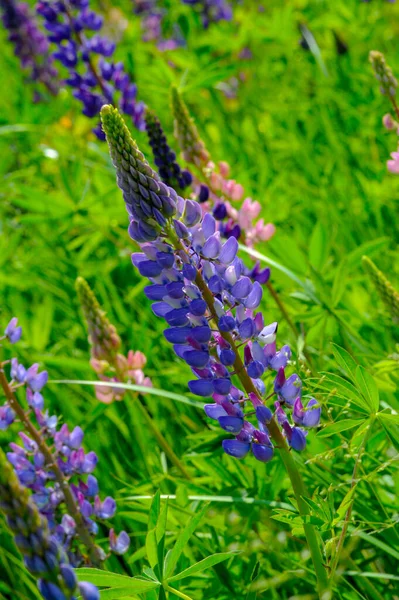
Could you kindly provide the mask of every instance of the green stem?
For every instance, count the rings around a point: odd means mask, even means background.
[[[332,580],[338,565],[343,548],[352,512],[354,502],[354,498],[353,498],[346,513],[344,522],[337,546],[334,558],[331,564],[330,579]],[[355,462],[353,470],[350,489],[353,489],[357,483],[357,475],[361,460],[361,457],[371,431],[373,421],[371,420],[366,433],[359,448],[359,450]]]
[[[4,391],[8,403],[17,415],[25,428],[37,445],[44,457],[47,464],[52,470],[59,485],[63,493],[68,513],[74,520],[76,525],[76,530],[81,541],[87,548],[92,565],[102,569],[103,558],[101,549],[94,542],[91,535],[86,526],[69,485],[67,480],[58,465],[49,448],[43,439],[40,433],[33,425],[30,421],[9,384],[4,372],[2,364],[0,362],[0,384]]]
[[[181,592],[175,589],[170,586],[165,582],[163,585],[166,590],[183,599],[184,600],[191,600],[193,599],[182,592]]]
[[[296,499],[300,515],[304,518],[310,515],[310,510],[303,498],[308,496],[307,492],[288,445],[274,418],[268,426],[269,432],[275,444],[280,450],[280,454],[289,477]],[[331,597],[329,590],[329,580],[324,565],[318,537],[314,526],[308,523],[303,518],[303,526],[318,583],[318,590],[320,599],[327,600]],[[234,369],[247,393],[253,393],[261,400],[258,391],[246,370],[238,351],[235,341],[230,333],[219,330],[220,335],[226,340],[235,354]],[[201,292],[203,298],[206,303],[216,327],[219,321],[214,304],[214,298],[200,272],[197,270],[195,282]],[[173,232],[169,229],[168,233],[176,248],[181,252],[187,253],[186,248]]]
[[[187,480],[192,480],[191,475],[170,446],[166,439],[158,428],[153,418],[151,417],[143,403],[142,398],[130,392],[130,395],[135,405],[152,434],[169,459]],[[123,382],[125,378],[123,374],[118,367],[115,359],[113,364],[117,377],[120,382]],[[151,393],[151,388],[149,388],[149,393]]]
[[[156,425],[152,417],[150,416],[142,402],[141,398],[133,395],[135,404],[143,419],[161,448],[162,448],[169,459],[180,471],[186,479],[191,480],[192,478],[183,463],[182,463]]]

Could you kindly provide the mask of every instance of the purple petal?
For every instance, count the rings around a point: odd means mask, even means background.
[[[213,384],[212,380],[198,379],[200,380],[192,380],[188,382],[188,386],[191,392],[196,395],[203,397],[208,397],[212,396],[213,392]],[[210,417],[213,418],[215,417]]]
[[[306,432],[305,432],[301,429],[295,426],[292,430],[291,440],[289,441],[290,445],[294,450],[298,451],[302,451],[305,449],[306,445]]]
[[[304,413],[302,425],[306,427],[316,427],[319,425],[321,416],[321,407],[310,409],[312,405],[313,406],[318,405],[318,401],[313,398],[309,400],[307,405],[307,409]]]
[[[207,416],[212,419],[217,420],[221,417],[226,417],[227,415],[226,411],[225,410],[221,405],[214,403],[215,404],[210,404],[204,405],[204,410]]]
[[[256,443],[252,443],[252,451],[256,459],[262,462],[266,462],[270,461],[273,457],[274,451],[273,447],[266,445]]]
[[[227,439],[229,440],[223,440],[222,445],[224,451],[229,455],[233,457],[241,459],[245,457],[248,453],[252,445],[248,442],[242,442],[235,440]]]
[[[243,299],[247,297],[250,293],[252,289],[252,285],[253,285],[251,281],[248,277],[244,276],[239,279],[233,286],[231,290],[231,294],[238,299]]]
[[[219,238],[219,234],[215,234],[207,239],[203,247],[201,252],[203,256],[209,259],[214,259],[218,257],[221,250],[221,243]]]
[[[244,419],[239,417],[231,416],[222,416],[217,419],[219,423],[222,428],[230,433],[235,434],[239,434],[243,427],[244,423]]]
[[[221,251],[219,255],[219,259],[221,263],[225,264],[229,264],[233,261],[236,256],[238,249],[238,243],[235,237],[230,237],[223,246]]]
[[[250,309],[254,309],[258,307],[261,301],[263,293],[261,286],[257,281],[255,281],[252,289],[245,301],[245,304],[246,308]],[[233,239],[235,238],[231,238],[229,239]]]
[[[211,213],[206,213],[202,222],[202,228],[203,234],[206,240],[215,233],[216,229],[216,222],[214,218],[209,214]]]

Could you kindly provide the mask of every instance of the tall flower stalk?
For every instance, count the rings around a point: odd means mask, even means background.
[[[59,84],[57,78],[57,71],[54,66],[49,51],[49,44],[47,38],[39,28],[35,17],[31,12],[28,4],[14,0],[0,0],[0,10],[3,24],[8,33],[8,40],[14,47],[14,52],[20,61],[21,66],[28,74],[29,80],[42,84],[53,95],[57,95]]]
[[[131,80],[122,63],[113,63],[112,58],[116,45],[101,33],[104,18],[89,8],[89,0],[60,0],[56,2],[42,0],[37,3],[36,11],[43,19],[49,42],[56,45],[56,50],[52,55],[69,71],[65,83],[73,89],[73,94],[83,105],[83,114],[90,118],[98,117],[100,109],[104,102],[118,103],[122,112],[131,117],[135,126],[140,129],[144,129],[144,104],[136,101],[137,87]],[[99,123],[93,130],[99,139],[105,139]]]
[[[94,539],[99,530],[99,522],[112,518],[117,510],[114,498],[100,499],[97,480],[92,474],[99,460],[94,452],[85,452],[82,446],[84,432],[78,425],[70,432],[67,423],[58,428],[58,418],[44,410],[44,400],[42,391],[48,379],[47,371],[39,372],[37,363],[27,369],[14,357],[13,360],[0,362],[0,385],[4,392],[5,402],[0,408],[0,429],[7,429],[18,422],[23,430],[18,433],[23,446],[13,443],[7,456],[22,484],[32,491],[32,497],[40,512],[47,520],[50,532],[62,546],[73,566],[85,564],[101,567],[107,555]],[[129,538],[124,531],[118,536],[110,530],[110,549],[120,555],[129,547]],[[7,340],[13,344],[19,341],[22,332],[15,318],[10,321],[1,340]],[[19,398],[24,390],[26,394],[27,409],[23,407]],[[10,366],[10,381],[4,370]]]
[[[89,332],[89,340],[91,347],[91,365],[102,381],[109,382],[110,387],[98,386],[96,390],[97,397],[101,402],[110,403],[114,400],[122,400],[126,393],[137,409],[149,430],[170,461],[181,473],[186,479],[191,479],[189,472],[175,453],[166,439],[158,428],[154,420],[148,412],[144,402],[143,395],[131,391],[113,387],[113,383],[133,383],[151,388],[152,384],[150,379],[145,376],[142,369],[146,363],[146,358],[142,352],[130,350],[126,357],[121,352],[121,341],[114,326],[110,323],[89,286],[83,278],[79,277],[76,282],[76,287]]]
[[[305,499],[308,494],[290,449],[301,451],[306,447],[307,427],[317,426],[320,418],[320,404],[312,398],[304,408],[301,398],[301,382],[296,374],[286,377],[285,371],[291,350],[286,346],[277,352],[276,345],[277,324],[264,325],[263,314],[255,312],[262,298],[262,286],[243,274],[243,262],[237,257],[238,243],[232,236],[223,243],[214,218],[209,213],[203,216],[198,202],[178,197],[175,191],[160,181],[139,150],[117,110],[110,106],[104,106],[101,111],[103,127],[106,134],[119,185],[122,190],[130,220],[129,234],[141,246],[141,252],[132,255],[132,261],[142,275],[149,278],[151,283],[145,290],[147,297],[155,302],[151,307],[156,315],[164,318],[169,326],[163,334],[174,346],[175,353],[191,367],[195,377],[188,385],[193,394],[214,399],[212,403],[205,405],[205,413],[235,438],[222,441],[225,453],[241,459],[251,451],[255,459],[264,462],[271,460],[277,447],[290,478],[311,554],[318,583],[320,597],[329,598],[328,580],[316,531],[307,520],[309,509]],[[276,374],[273,384],[274,393],[266,397],[266,388],[262,378],[265,373],[274,370]],[[272,396],[275,401],[273,408],[265,404]]]
[[[79,592],[84,600],[99,600],[99,591],[93,584],[82,582],[78,584],[76,576],[65,552],[55,538],[51,536],[47,521],[40,513],[35,503],[30,496],[27,488],[21,484],[11,465],[7,460],[4,453],[0,448],[0,510],[6,517],[8,526],[14,535],[16,544],[24,558],[25,565],[32,575],[37,578],[39,591],[46,600],[73,600]]]

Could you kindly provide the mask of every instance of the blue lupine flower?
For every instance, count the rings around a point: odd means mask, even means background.
[[[192,183],[192,177],[188,170],[182,170],[176,160],[176,155],[170,147],[159,120],[154,112],[147,109],[145,115],[146,130],[148,135],[150,145],[152,149],[154,158],[154,162],[157,167],[160,177],[164,183],[178,190],[183,190]]]
[[[68,4],[61,0],[54,2],[44,0],[37,3],[36,11],[44,20],[44,26],[48,33],[48,40],[58,47],[52,56],[70,71],[65,81],[73,90],[73,96],[83,104],[82,113],[89,118],[97,117],[104,102],[116,103],[119,97],[119,106],[124,113],[132,117],[134,125],[139,129],[144,129],[144,104],[136,101],[137,87],[131,81],[122,64],[106,60],[112,57],[115,49],[115,44],[99,33],[103,25],[103,18],[89,8],[89,1],[76,1]],[[92,130],[99,139],[105,139],[101,127],[98,125]]]
[[[205,405],[205,413],[224,429],[235,436],[235,440],[223,440],[224,452],[241,459],[251,450],[257,460],[266,462],[273,457],[273,446],[268,434],[267,425],[275,418],[282,427],[289,445],[296,450],[303,450],[306,444],[305,434],[301,428],[290,426],[282,404],[293,405],[301,390],[301,382],[296,374],[286,378],[284,370],[290,357],[290,350],[286,345],[278,352],[276,346],[277,323],[265,324],[262,314],[257,311],[262,298],[262,288],[259,281],[253,281],[248,277],[242,260],[237,257],[238,243],[234,236],[222,241],[214,217],[207,212],[203,218],[193,210],[192,200],[183,200],[173,189],[161,182],[137,147],[117,110],[107,105],[102,110],[103,128],[106,133],[112,158],[130,217],[129,234],[139,243],[141,251],[132,255],[133,264],[143,276],[148,277],[152,285],[145,288],[145,295],[153,301],[152,308],[155,315],[164,319],[170,327],[163,334],[172,343],[175,353],[187,363],[196,377],[188,383],[191,392],[202,397],[212,397],[215,403]],[[277,402],[275,414],[264,404],[265,385],[261,378],[266,371],[275,371],[274,392],[281,402]],[[232,376],[236,373],[228,368],[234,365],[238,373],[244,371],[255,391],[248,395],[233,385]],[[248,404],[256,410],[257,427],[246,418],[245,408]],[[243,364],[236,344],[243,345]],[[316,417],[312,413],[308,422],[313,423]]]
[[[43,84],[52,95],[56,95],[58,91],[57,71],[52,64],[52,59],[49,55],[49,45],[45,35],[41,32],[28,4],[15,1],[16,0],[0,0],[0,7],[4,26],[8,31],[8,40],[13,44],[15,55],[19,58],[22,68],[27,71],[31,80]]]
[[[18,319],[14,317],[10,321],[5,329],[4,334],[9,340],[12,344],[16,343],[20,340],[22,333],[22,327],[18,326]]]
[[[204,28],[209,28],[210,23],[225,20],[232,20],[232,8],[227,0],[182,0],[184,4],[192,5],[199,10]]]
[[[96,478],[91,474],[97,466],[98,458],[94,452],[86,452],[82,447],[84,433],[81,427],[77,425],[71,432],[66,423],[57,431],[58,418],[43,411],[44,401],[41,392],[49,377],[46,371],[39,372],[39,364],[34,364],[27,369],[14,358],[11,362],[11,389],[25,385],[27,403],[32,409],[40,429],[40,436],[44,444],[55,445],[56,461],[59,469],[67,481],[76,503],[76,508],[80,513],[89,532],[96,536],[98,529],[97,520],[111,519],[117,510],[114,498],[108,497],[101,501]],[[11,442],[11,451],[6,455],[22,485],[33,492],[31,497],[40,513],[46,521],[50,533],[67,553],[74,566],[80,565],[83,559],[79,546],[79,533],[75,521],[69,514],[65,513],[66,505],[63,489],[59,479],[55,478],[52,465],[48,463],[43,452],[43,447],[23,431],[18,434],[23,446]],[[0,430],[8,428],[15,420],[15,412],[7,402],[0,409]],[[41,585],[42,595],[46,598],[58,598],[64,589],[58,591],[57,586],[53,587],[54,582],[43,581]],[[127,550],[129,537],[123,531],[117,546],[119,555]],[[6,330],[6,337],[11,342],[17,326],[17,320],[13,318]],[[41,568],[40,561],[35,557],[29,563],[28,567],[33,573]],[[85,592],[88,598],[95,597],[95,588],[87,587]],[[73,578],[67,568],[64,573],[70,585]],[[106,557],[99,547],[99,555]]]

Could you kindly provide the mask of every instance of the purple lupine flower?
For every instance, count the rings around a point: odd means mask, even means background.
[[[111,59],[115,49],[115,44],[100,33],[103,25],[102,17],[90,9],[88,0],[68,3],[63,0],[55,2],[44,0],[37,3],[36,11],[43,19],[49,41],[57,47],[52,56],[69,71],[64,83],[72,88],[74,97],[83,104],[82,113],[89,118],[98,117],[101,106],[106,102],[119,103],[122,112],[132,117],[133,124],[139,129],[144,129],[144,104],[136,101],[137,89],[126,72],[122,63],[114,63]],[[98,123],[92,130],[99,139],[106,139]]]
[[[188,170],[182,170],[176,160],[176,155],[169,145],[159,120],[153,111],[147,109],[145,115],[146,130],[148,135],[150,145],[152,149],[154,158],[154,162],[157,167],[158,172],[163,182],[169,186],[179,190],[183,190],[192,184],[192,177]]]
[[[262,287],[258,281],[252,281],[245,273],[243,262],[237,257],[238,243],[234,237],[222,240],[215,218],[207,212],[203,218],[196,202],[180,198],[175,190],[161,182],[137,147],[117,110],[108,105],[102,108],[102,118],[112,158],[130,219],[129,234],[140,246],[141,252],[132,254],[132,262],[142,276],[148,277],[152,285],[145,288],[145,293],[152,302],[152,310],[156,316],[164,318],[169,326],[164,332],[166,339],[172,343],[175,353],[190,366],[196,378],[188,382],[190,390],[201,397],[212,397],[214,403],[205,405],[206,416],[217,421],[222,428],[235,436],[235,440],[224,440],[223,445],[224,452],[241,459],[251,450],[257,460],[266,462],[273,457],[273,446],[268,434],[268,423],[275,417],[261,398],[265,393],[265,385],[261,378],[266,372],[275,371],[274,389],[278,399],[275,416],[292,448],[299,451],[304,449],[306,442],[302,429],[290,426],[282,404],[291,406],[300,393],[301,382],[295,373],[286,379],[284,372],[291,354],[289,348],[276,349],[277,322],[265,325],[263,315],[257,311],[262,298]],[[247,389],[252,388],[248,393],[236,387],[231,378],[237,373]],[[246,417],[245,407],[255,408],[257,420],[256,426]],[[237,344],[243,348],[242,359]]]
[[[141,28],[143,33],[142,37],[143,41],[147,42],[151,41],[156,43],[159,50],[164,51],[173,50],[185,45],[185,42],[180,27],[174,23],[171,37],[164,37],[163,33],[164,25],[164,18],[167,13],[163,4],[162,0],[133,0],[133,12],[141,18]]]
[[[43,84],[52,95],[56,95],[58,91],[57,71],[52,64],[52,59],[49,55],[49,45],[45,36],[40,30],[34,17],[30,12],[29,4],[17,2],[14,0],[0,0],[0,6],[3,24],[8,31],[8,40],[13,44],[15,55],[19,58],[22,68],[27,71],[31,81]]]
[[[127,533],[123,531],[117,536],[112,528],[110,529],[109,536],[110,547],[113,552],[117,554],[124,554],[130,545],[130,541],[129,537]]]
[[[18,326],[18,319],[14,317],[10,321],[7,326],[4,332],[4,335],[9,339],[10,343],[14,344],[20,340],[22,333],[22,327]]]
[[[21,385],[25,386],[27,404],[31,408],[40,430],[34,440],[22,430],[19,434],[22,445],[11,443],[11,451],[6,455],[21,484],[32,492],[31,497],[40,513],[46,520],[51,536],[59,543],[73,565],[78,566],[85,560],[80,547],[79,529],[73,517],[66,512],[69,506],[64,493],[64,485],[68,486],[76,503],[77,519],[79,512],[89,532],[94,536],[98,533],[98,521],[112,518],[116,511],[116,504],[113,498],[100,499],[98,481],[92,474],[98,463],[98,456],[93,451],[85,452],[82,446],[84,433],[80,425],[70,430],[67,423],[58,428],[58,418],[44,410],[44,400],[41,392],[48,379],[47,371],[39,371],[39,364],[34,364],[27,369],[14,358],[11,362],[11,377],[10,388],[15,394]],[[0,430],[8,428],[15,420],[14,404],[10,400],[0,408]],[[128,535],[122,532],[117,548],[119,554],[127,550],[126,539]],[[51,596],[48,582],[43,582],[43,593],[46,598]],[[53,444],[57,453],[53,456],[53,463],[48,458],[48,452]],[[87,598],[94,597],[94,589],[87,588]],[[9,326],[12,334],[17,323],[14,318]],[[98,555],[104,559],[105,553],[97,547]],[[56,464],[61,477],[53,468]]]
[[[68,559],[67,555],[55,537],[51,535],[47,519],[39,512],[39,508],[33,500],[35,495],[30,496],[27,488],[21,480],[17,478],[11,464],[6,459],[4,453],[0,449],[0,509],[6,517],[7,524],[15,536],[15,543],[23,556],[25,565],[32,575],[38,579],[38,587],[41,594],[46,600],[73,600],[79,591],[83,594],[81,586],[91,591],[91,596],[85,596],[91,600],[99,600],[99,590],[91,584],[85,583],[78,584],[76,575]]]
[[[228,21],[232,19],[232,9],[230,3],[225,0],[182,0],[182,3],[194,6],[199,11],[204,28],[208,28],[211,22],[218,22],[222,20],[226,20]]]

